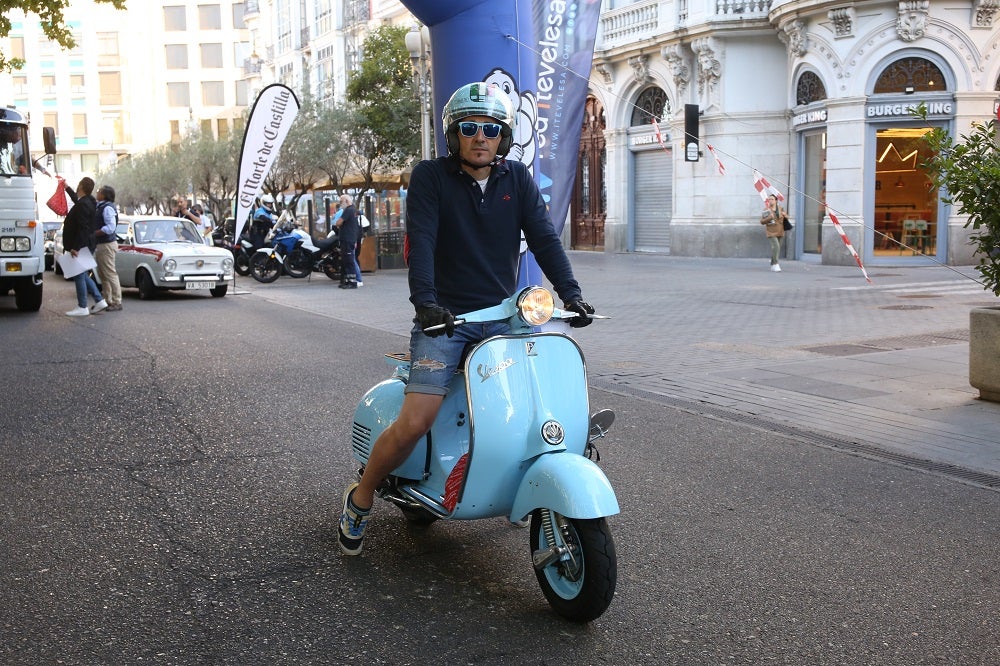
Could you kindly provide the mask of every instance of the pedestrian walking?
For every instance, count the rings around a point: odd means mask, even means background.
[[[770,194],[767,198],[764,210],[761,215],[760,223],[765,226],[765,231],[770,247],[770,271],[775,272],[780,272],[779,259],[781,240],[784,236],[784,223],[787,218],[787,214],[778,202],[776,195]]]

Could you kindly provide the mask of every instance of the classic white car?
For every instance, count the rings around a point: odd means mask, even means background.
[[[140,299],[152,298],[158,290],[209,290],[213,297],[224,297],[234,276],[233,255],[229,250],[204,244],[198,230],[190,220],[161,216],[120,216],[119,220],[129,225],[128,241],[120,243],[116,257],[116,267],[122,287],[138,287]]]

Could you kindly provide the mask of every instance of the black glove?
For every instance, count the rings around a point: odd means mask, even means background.
[[[579,328],[589,325],[592,321],[588,315],[592,315],[596,312],[592,306],[581,300],[577,300],[564,305],[564,309],[568,311],[577,313],[578,316],[569,319],[569,323],[571,327]]]
[[[450,311],[434,303],[426,303],[416,307],[416,319],[421,329],[426,329],[433,326],[445,325],[442,328],[431,331],[425,331],[425,334],[431,337],[436,337],[442,334],[446,334],[449,338],[453,336],[455,328],[455,319]]]

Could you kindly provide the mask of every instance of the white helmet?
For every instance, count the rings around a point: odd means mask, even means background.
[[[501,157],[505,156],[511,147],[515,122],[515,118],[513,106],[506,94],[497,85],[480,82],[475,82],[459,87],[445,105],[442,114],[443,125],[446,129],[446,140],[449,152],[457,154],[459,150],[458,133],[458,123],[465,118],[473,116],[484,116],[492,118],[501,125],[501,138],[496,156]]]
[[[265,194],[261,199],[261,203],[264,204],[274,204],[274,200],[273,196],[269,194]]]

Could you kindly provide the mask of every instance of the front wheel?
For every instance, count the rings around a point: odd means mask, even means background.
[[[240,251],[234,254],[234,269],[236,273],[242,276],[246,276],[250,274],[250,256],[244,251]]]
[[[308,252],[299,248],[297,248],[287,255],[284,261],[284,268],[286,273],[293,278],[303,278],[308,276],[311,272],[311,258]]]
[[[277,280],[280,275],[282,268],[282,263],[277,259],[268,253],[259,252],[254,254],[250,261],[250,273],[253,278],[262,283],[271,283]]]
[[[547,601],[557,613],[572,621],[587,622],[596,619],[609,607],[615,591],[617,578],[617,560],[613,538],[605,518],[579,519],[568,518],[548,509],[537,509],[532,514],[530,528],[530,540],[536,576]]]

